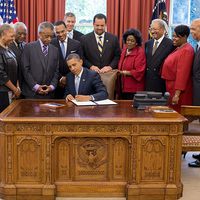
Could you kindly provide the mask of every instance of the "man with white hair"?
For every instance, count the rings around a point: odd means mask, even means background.
[[[16,46],[20,49],[24,49],[23,48],[26,42],[27,29],[26,25],[22,22],[18,22],[13,25],[13,26],[15,33],[15,41],[14,41]]]
[[[163,79],[161,77],[161,71],[162,65],[165,59],[174,49],[173,45],[172,40],[167,37],[166,38],[167,30],[167,25],[165,21],[161,19],[154,19],[151,24],[150,28],[150,32],[151,34],[153,39],[151,39],[145,43],[145,47],[146,59],[147,64],[145,78],[145,90],[148,91],[162,92],[163,94],[166,90],[165,87],[165,83]]]
[[[23,78],[21,70],[21,57],[24,47],[26,43],[27,29],[26,25],[22,22],[18,22],[13,25],[13,26],[15,33],[15,39],[9,46],[9,47],[13,52],[15,54],[18,66],[18,70],[19,82],[20,88],[21,86],[22,81],[23,83]]]
[[[52,23],[48,22],[41,22],[38,27],[38,40],[25,45],[24,50],[22,56],[22,69],[24,80],[22,83],[22,93],[25,98],[38,99],[47,99],[54,98],[54,91],[57,85],[58,80],[59,60],[59,56],[58,49],[54,45],[50,44],[53,36],[54,31],[54,27]]]

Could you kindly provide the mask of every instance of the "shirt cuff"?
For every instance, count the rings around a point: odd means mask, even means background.
[[[39,84],[36,84],[33,88],[32,90],[36,92],[37,92],[37,91],[40,86]]]
[[[50,86],[53,92],[55,89],[56,88],[52,85],[50,85]]]
[[[96,100],[95,99],[93,95],[90,95],[92,101]]]

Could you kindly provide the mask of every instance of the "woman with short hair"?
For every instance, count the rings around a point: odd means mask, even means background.
[[[7,24],[3,24],[0,28],[0,112],[2,112],[9,104],[9,99],[17,97],[19,97],[21,93],[20,89],[17,86],[17,79],[18,81],[17,72],[17,61],[16,61],[14,53],[12,51],[8,49],[8,46],[13,42],[14,38],[15,35],[14,30],[11,26]]]
[[[123,35],[123,40],[125,44],[125,46],[123,50],[122,51],[120,59],[118,66],[121,76],[121,83],[120,81],[121,89],[121,99],[133,99],[134,95],[137,91],[143,91],[144,89],[144,77],[146,65],[146,61],[144,49],[141,47],[142,43],[142,37],[140,31],[136,29],[128,29]]]
[[[168,55],[164,62],[162,70],[162,78],[165,79],[166,83],[166,89],[170,94],[170,100],[169,105],[174,109],[179,112],[180,112],[181,105],[192,105],[192,67],[194,56],[194,52],[193,48],[187,41],[187,39],[190,33],[190,30],[188,26],[184,25],[180,25],[176,27],[175,27],[173,35],[173,44],[176,48],[172,53]]]

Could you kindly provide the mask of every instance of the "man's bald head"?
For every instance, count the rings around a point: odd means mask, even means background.
[[[192,36],[195,40],[200,41],[200,18],[196,18],[198,19],[193,20],[190,27],[191,34]]]

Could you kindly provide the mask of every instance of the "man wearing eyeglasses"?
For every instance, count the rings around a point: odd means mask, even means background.
[[[156,19],[152,21],[150,29],[150,32],[152,36],[152,39],[151,39],[145,43],[145,50],[147,65],[146,64],[145,83],[145,90],[148,91],[162,92],[163,94],[166,90],[165,87],[165,83],[163,79],[161,77],[161,71],[162,65],[165,59],[174,49],[172,40],[167,37],[166,38],[167,28],[167,24],[161,19]]]

